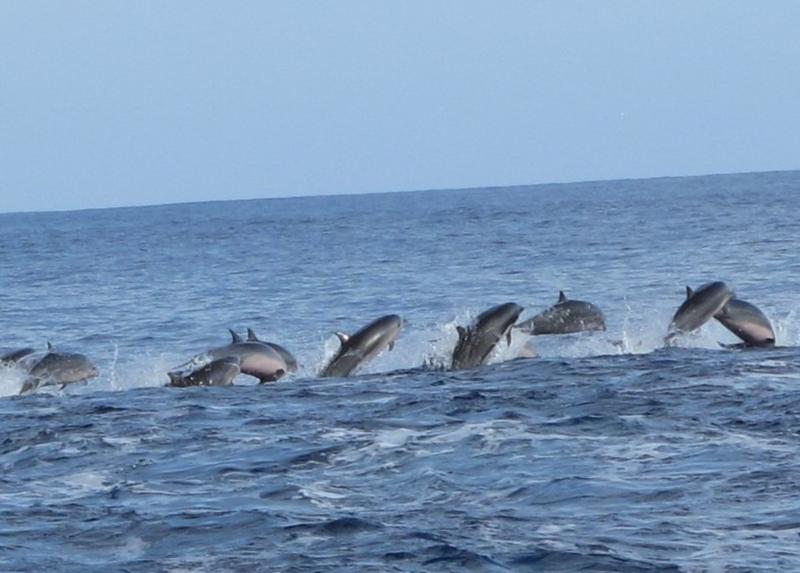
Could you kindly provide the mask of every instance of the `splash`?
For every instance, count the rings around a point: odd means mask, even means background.
[[[5,397],[18,395],[26,376],[25,370],[16,367],[4,366],[0,366],[0,397]]]

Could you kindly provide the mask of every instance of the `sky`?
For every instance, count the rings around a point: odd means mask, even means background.
[[[800,2],[789,0],[762,2],[728,0],[490,1],[456,0],[350,1],[49,0],[4,0],[0,5],[0,212],[72,209],[210,200],[471,187],[800,168]]]

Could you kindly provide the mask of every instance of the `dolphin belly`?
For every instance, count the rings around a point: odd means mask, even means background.
[[[735,298],[731,298],[714,317],[731,332],[742,340],[746,346],[772,346],[775,342],[775,334],[771,323],[761,310],[751,303]]]
[[[275,343],[267,342],[263,343],[268,346],[278,353],[283,360],[286,367],[286,372],[296,372],[298,368],[298,364],[294,356],[287,350],[283,347]]]

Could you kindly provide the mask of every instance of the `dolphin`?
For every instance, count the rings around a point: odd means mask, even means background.
[[[229,329],[231,336],[231,344],[209,350],[194,357],[188,362],[168,372],[171,380],[175,375],[180,378],[216,360],[227,358],[239,358],[241,373],[256,377],[261,383],[274,381],[285,375],[289,368],[283,357],[273,348],[261,342],[243,340],[237,333]]]
[[[522,322],[515,327],[531,335],[560,334],[566,334],[587,331],[605,331],[606,327],[603,313],[598,307],[588,302],[568,299],[562,290],[557,303],[533,317]]]
[[[742,347],[758,347],[775,346],[775,334],[771,323],[761,310],[751,303],[731,297],[724,306],[713,316],[724,326],[743,341]],[[735,348],[740,345],[731,345]]]
[[[258,342],[266,345],[272,348],[280,354],[287,366],[287,372],[294,372],[297,370],[298,366],[296,359],[290,352],[283,347],[275,343],[263,341],[260,340],[252,329],[248,327],[247,332],[248,336],[246,341],[250,342]]]
[[[690,286],[686,286],[686,299],[677,310],[671,321],[665,341],[667,344],[671,344],[680,334],[691,332],[699,328],[718,313],[723,307],[734,295],[725,283],[721,281],[715,281],[703,285],[696,290],[692,290]]]
[[[177,387],[200,386],[225,386],[232,385],[234,378],[241,373],[239,358],[234,356],[215,360],[204,366],[188,374],[184,375],[177,372],[172,372],[168,373],[170,380],[169,386]]]
[[[402,317],[392,314],[380,317],[350,336],[341,332],[335,332],[340,342],[340,347],[337,353],[320,373],[320,377],[340,377],[347,376],[380,353],[387,345],[391,351],[403,324]]]
[[[511,329],[524,308],[514,302],[509,302],[495,306],[481,313],[468,328],[457,326],[459,339],[453,351],[451,369],[464,369],[478,367],[483,363],[500,340],[505,337],[510,345],[511,339]]]
[[[36,353],[36,349],[27,347],[7,352],[7,353],[0,356],[0,365],[7,366],[14,366],[25,362],[30,359],[32,355]]]
[[[48,352],[29,369],[28,376],[21,387],[20,394],[25,394],[47,385],[59,385],[63,387],[69,384],[94,378],[99,372],[86,356],[76,353],[68,353],[55,351],[52,345],[48,342]]]

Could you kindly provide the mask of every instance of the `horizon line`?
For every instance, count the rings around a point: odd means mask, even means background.
[[[551,181],[547,182],[507,184],[483,186],[447,187],[439,187],[419,189],[403,189],[387,191],[370,191],[321,194],[282,195],[267,197],[216,199],[135,204],[100,207],[86,207],[44,210],[30,210],[0,211],[0,216],[23,214],[65,213],[108,210],[165,207],[183,205],[199,205],[209,203],[221,203],[233,201],[260,201],[334,197],[343,197],[413,193],[468,191],[473,190],[491,190],[510,189],[526,187],[537,187],[600,183],[640,181],[649,181],[663,179],[698,178],[718,176],[772,174],[798,172],[800,168],[794,169],[776,169],[760,171],[741,171],[708,173],[685,175],[661,175],[641,177],[619,177],[604,179]]]

